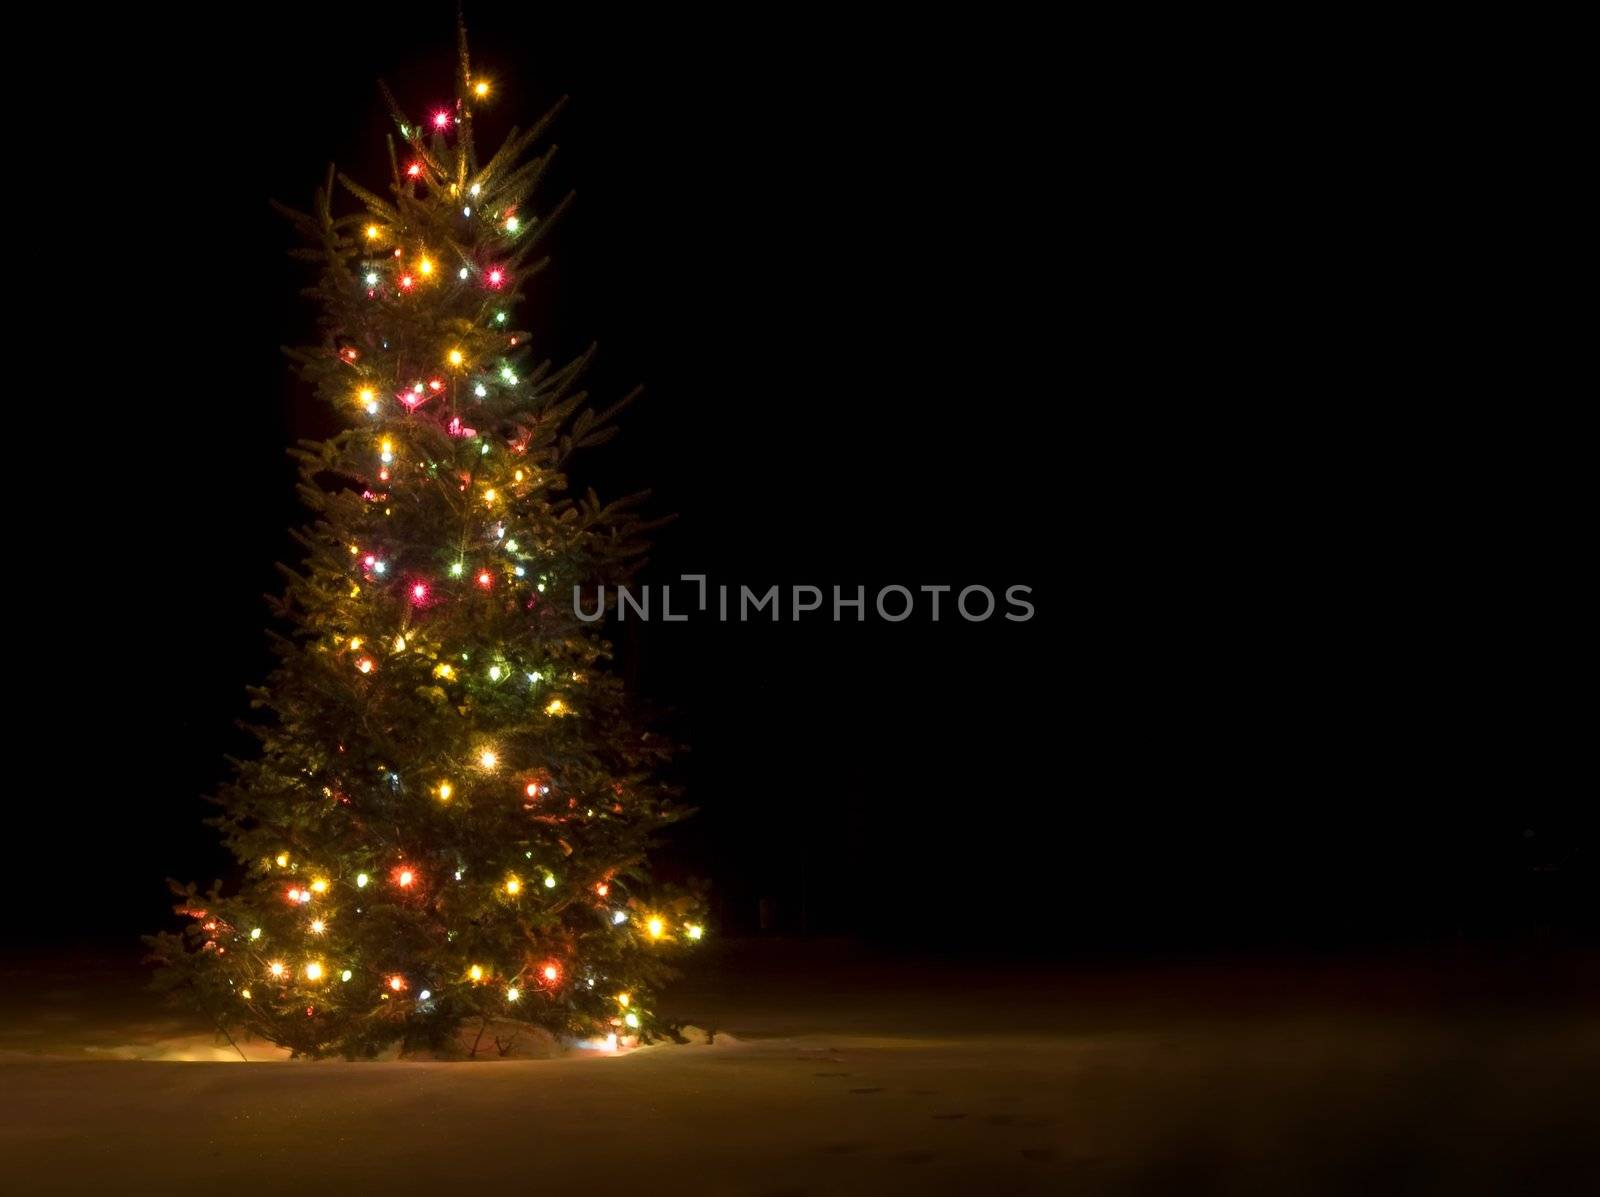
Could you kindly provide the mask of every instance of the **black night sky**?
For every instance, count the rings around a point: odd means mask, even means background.
[[[611,495],[650,487],[654,511],[675,513],[643,581],[701,572],[728,584],[1032,586],[1032,622],[909,621],[651,624],[616,636],[622,665],[690,747],[680,778],[702,813],[662,853],[666,873],[710,878],[721,931],[755,932],[760,898],[775,900],[776,931],[850,934],[950,951],[1081,953],[1331,946],[1537,934],[1594,935],[1593,795],[1571,777],[1581,717],[1547,675],[1571,650],[1552,617],[1569,602],[1552,513],[1575,498],[1570,474],[1528,468],[1518,443],[1455,445],[1449,418],[1397,416],[1389,379],[1360,379],[1303,340],[1307,325],[1362,321],[1341,297],[1291,312],[1272,297],[1279,276],[1325,272],[1348,228],[1285,244],[1272,263],[1231,251],[1243,223],[1272,228],[1272,188],[1240,206],[1221,198],[1250,141],[1220,133],[1206,161],[1166,141],[1174,126],[1110,70],[1092,32],[1043,38],[883,20],[581,14],[482,4],[471,10],[476,64],[499,84],[482,139],[570,94],[546,205],[575,188],[531,321],[554,357],[600,342],[590,388],[602,398],[646,385],[618,440],[579,465],[578,480]],[[17,766],[13,799],[55,830],[9,852],[23,872],[4,916],[23,943],[118,943],[166,924],[164,878],[227,875],[200,798],[247,743],[232,727],[267,662],[264,601],[299,517],[285,445],[332,428],[277,349],[311,334],[290,232],[266,200],[306,206],[329,161],[380,187],[386,179],[380,77],[416,112],[448,93],[451,8],[281,4],[251,16],[106,15],[61,71],[93,83],[93,102],[49,115],[50,203],[67,207],[12,250],[45,281],[26,453],[42,470],[24,483],[12,558],[55,576],[13,620],[12,637],[46,649],[13,698],[49,761]]]

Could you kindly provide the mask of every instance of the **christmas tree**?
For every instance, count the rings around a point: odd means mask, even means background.
[[[199,1007],[227,1034],[257,1034],[300,1055],[369,1056],[392,1044],[444,1046],[471,1024],[511,1018],[612,1046],[651,1035],[650,993],[671,973],[666,958],[703,933],[692,895],[650,889],[644,861],[653,834],[685,813],[657,777],[672,747],[642,727],[614,675],[599,627],[575,617],[572,588],[625,579],[638,564],[648,528],[629,503],[567,498],[563,471],[573,452],[608,440],[619,404],[597,412],[577,386],[589,354],[561,368],[533,360],[515,306],[541,266],[540,240],[567,201],[540,217],[529,204],[551,154],[535,150],[553,112],[481,162],[473,138],[474,112],[494,99],[494,82],[472,72],[462,34],[454,102],[412,122],[385,88],[400,134],[388,140],[394,176],[388,199],[331,170],[310,214],[286,212],[311,244],[324,343],[290,354],[347,428],[297,450],[303,498],[314,514],[277,612],[288,631],[274,638],[279,661],[266,686],[252,692],[259,754],[236,765],[214,822],[245,870],[237,892],[181,890],[185,930],[151,937],[161,984]]]

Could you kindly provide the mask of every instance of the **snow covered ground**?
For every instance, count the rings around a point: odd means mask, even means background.
[[[1425,965],[1232,965],[1052,970],[886,961],[840,945],[735,946],[673,993],[674,1013],[716,1032],[625,1054],[473,1062],[284,1062],[252,1049],[253,1063],[150,1004],[126,966],[24,962],[6,972],[0,1003],[0,1190],[22,1193],[652,1193],[795,1195],[911,1193],[1582,1193],[1600,1191],[1600,1020],[1569,978]]]

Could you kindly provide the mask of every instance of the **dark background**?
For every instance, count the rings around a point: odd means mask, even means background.
[[[711,878],[719,930],[752,932],[768,896],[781,933],[848,933],[954,953],[1163,952],[1594,934],[1593,788],[1573,764],[1587,722],[1569,701],[1571,556],[1546,516],[1576,501],[1576,476],[1546,464],[1537,423],[1477,425],[1464,403],[1434,412],[1432,387],[1365,360],[1406,336],[1392,287],[1345,270],[1377,193],[1403,207],[1391,163],[1361,177],[1261,172],[1287,140],[1259,124],[1272,98],[1206,124],[1177,96],[1153,97],[1136,43],[994,19],[874,21],[844,11],[634,18],[474,4],[475,66],[497,84],[480,143],[570,93],[547,203],[578,190],[533,303],[533,326],[557,358],[600,341],[592,389],[604,398],[647,384],[619,439],[577,470],[607,495],[652,487],[654,509],[673,513],[645,581],[697,571],[734,585],[1032,585],[1033,622],[659,624],[618,637],[624,667],[692,748],[681,775],[701,813],[662,853],[664,872]],[[12,677],[22,753],[11,800],[48,830],[13,847],[8,926],[23,943],[118,943],[166,924],[165,876],[206,880],[230,868],[201,819],[245,711],[243,688],[266,671],[264,601],[299,517],[285,445],[332,428],[277,351],[312,330],[288,230],[265,200],[307,205],[330,160],[380,188],[386,178],[379,76],[417,113],[450,95],[453,13],[445,3],[412,7],[284,3],[236,14],[112,13],[48,40],[12,197],[39,206],[12,250],[44,294],[29,336],[31,474],[14,501],[16,590],[33,600],[11,634],[41,657]],[[1300,209],[1309,187],[1331,206]]]

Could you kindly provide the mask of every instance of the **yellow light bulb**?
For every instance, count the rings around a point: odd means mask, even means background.
[[[257,927],[252,929],[249,936],[251,940],[259,940],[262,933],[261,928]]]
[[[505,884],[505,889],[508,894],[515,895],[520,892],[520,879],[513,877],[507,880]]]
[[[479,81],[474,86],[474,94],[480,99],[488,96],[490,92],[490,86],[488,82],[484,81]]]
[[[439,796],[441,800],[448,801],[453,793],[453,788],[449,782],[442,782],[439,787]]]
[[[631,1001],[631,995],[627,993],[617,995],[618,1003],[625,1008],[629,1006]]]
[[[686,928],[686,933],[689,939],[694,940],[698,940],[702,938],[703,932],[702,926],[698,924],[689,924]]]
[[[433,270],[433,263],[429,258],[424,257],[419,260],[418,267],[419,273],[425,276],[430,275]]]
[[[519,469],[514,472],[514,480],[519,483],[523,481],[524,477],[524,472]]]
[[[453,668],[447,663],[442,663],[435,667],[434,674],[438,677],[448,679],[453,678]]]
[[[368,883],[370,879],[366,873],[359,873],[356,878],[356,884],[358,888],[364,888]]]
[[[310,888],[314,893],[324,893],[328,887],[328,882],[324,879],[319,878],[313,881]]]
[[[289,860],[288,853],[280,853],[276,858],[276,864],[280,867],[287,867]],[[359,647],[358,644],[353,643],[351,647]]]
[[[286,966],[281,962],[274,961],[268,967],[269,974],[276,978],[280,978],[286,973]]]
[[[359,393],[359,398],[363,404],[370,404],[376,401],[376,392],[371,388],[362,388]]]
[[[360,637],[353,637],[350,642],[350,646],[351,650],[359,650],[363,642]],[[280,864],[286,863],[286,859],[280,858]]]
[[[506,990],[506,999],[510,1002],[515,1002],[519,999],[520,995],[519,989],[513,987]]]
[[[647,928],[649,933],[652,938],[660,938],[664,932],[664,922],[658,917],[651,917],[647,923]]]
[[[317,919],[310,924],[310,928],[313,933],[322,934],[326,928],[325,922],[321,919]]]
[[[397,636],[394,646],[395,652],[404,652],[407,646],[407,642],[403,636]]]
[[[305,968],[305,975],[308,981],[316,981],[320,980],[323,974],[323,966],[318,962],[313,961],[307,964]]]
[[[464,360],[464,356],[459,349],[452,349],[447,358],[452,366],[460,366]]]
[[[378,225],[369,225],[366,229],[366,236],[370,239],[375,240],[382,234]]]
[[[241,996],[246,1000],[250,1000],[252,996],[251,991],[247,988],[241,990]]]
[[[494,769],[499,761],[497,755],[493,750],[485,749],[480,753],[479,760],[480,765],[486,769]]]
[[[565,713],[566,709],[565,705],[561,699],[552,699],[545,709],[546,714],[553,717],[561,715]]]
[[[485,501],[492,504],[496,501],[496,491],[490,487],[485,493],[484,497]]]
[[[478,965],[474,964],[469,968],[468,973],[470,979],[474,982],[482,981],[483,973],[483,969]]]

